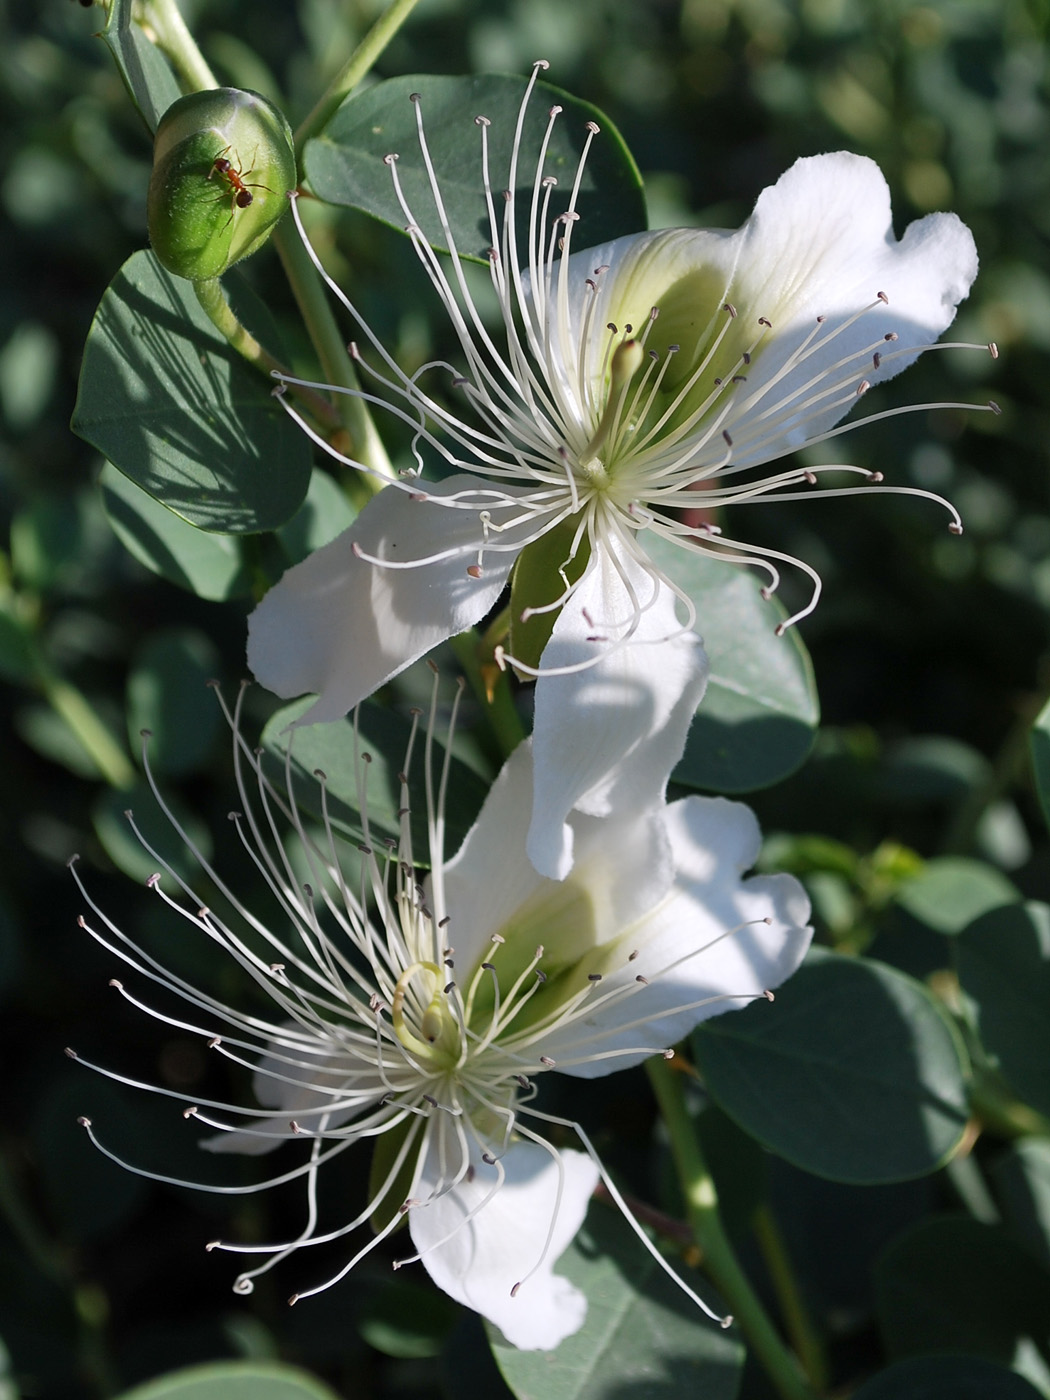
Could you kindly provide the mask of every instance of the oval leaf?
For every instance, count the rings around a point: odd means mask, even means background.
[[[881,1373],[853,1392],[853,1400],[1038,1400],[1040,1393],[1022,1377],[996,1364],[975,1356],[959,1355],[918,1358],[902,1362]]]
[[[711,1095],[744,1129],[770,1149],[813,1174],[844,1182],[872,1185],[930,1174],[946,1160],[961,1139],[968,1115],[962,1055],[952,1027],[923,986],[887,965],[812,949],[803,967],[779,990],[772,1006],[762,1001],[732,1015],[715,1018],[696,1030],[691,1045]]]
[[[586,1294],[589,1306],[583,1327],[552,1352],[520,1351],[504,1343],[495,1329],[490,1329],[494,1356],[506,1381],[519,1400],[602,1400],[616,1394],[636,1400],[735,1400],[745,1355],[737,1331],[726,1332],[704,1317],[648,1255],[623,1221],[610,1210],[592,1207],[583,1228],[556,1268]]]
[[[127,685],[129,739],[134,753],[142,747],[142,730],[149,731],[148,756],[152,771],[180,776],[206,767],[223,724],[221,710],[207,682],[218,674],[219,659],[217,650],[204,634],[191,629],[171,628],[150,634],[135,654]]]
[[[125,1392],[117,1400],[338,1400],[337,1394],[308,1374],[296,1368],[273,1362],[231,1361],[204,1364],[176,1372]]]
[[[220,601],[251,593],[251,578],[241,554],[239,537],[197,529],[175,514],[107,462],[103,467],[99,482],[105,512],[118,538],[131,555],[152,572],[185,589],[211,601]]]
[[[714,557],[699,549],[674,546],[648,530],[638,538],[659,568],[683,590],[697,609],[696,630],[702,636],[711,667],[707,691],[693,721],[682,760],[673,773],[675,783],[725,793],[744,793],[777,783],[802,765],[814,744],[819,718],[819,703],[810,657],[796,628],[777,638],[774,628],[787,614],[777,601],[762,598],[760,581],[753,572]]]
[[[962,988],[974,1006],[977,1026],[984,1048],[998,1060],[999,1067],[1017,1093],[1041,1114],[1050,1115],[1050,906],[1034,903],[1006,905],[983,915],[967,927],[956,941],[956,965]]]
[[[111,52],[120,75],[133,102],[151,131],[155,130],[162,114],[182,94],[170,66],[159,50],[132,20],[133,0],[111,0],[107,21],[101,35]]]
[[[290,744],[295,797],[299,806],[321,817],[321,787],[314,773],[324,772],[327,812],[333,824],[360,839],[361,831],[357,754],[367,752],[372,757],[366,768],[368,816],[372,832],[396,838],[400,835],[400,773],[403,769],[412,727],[409,721],[368,701],[358,708],[359,740],[355,742],[353,719],[288,728],[313,701],[309,699],[294,702],[270,717],[261,737],[261,745],[279,761],[268,771],[276,784],[283,787],[285,757]],[[445,855],[453,854],[472,825],[488,791],[485,782],[461,761],[452,759],[448,784]],[[422,755],[423,735],[418,733],[409,781],[412,806],[411,821],[415,863],[421,867],[429,864]],[[444,758],[445,749],[434,740],[435,782]]]
[[[1011,1365],[1020,1354],[1028,1353],[1037,1370],[1050,1377],[1039,1354],[1046,1355],[1050,1328],[1050,1275],[1000,1228],[960,1216],[928,1219],[894,1242],[876,1264],[874,1279],[879,1322],[888,1350],[895,1357],[939,1351],[966,1351]]]
[[[139,251],[126,262],[103,296],[87,337],[72,427],[134,482],[193,525],[206,530],[237,534],[273,529],[290,519],[306,494],[311,468],[308,440],[274,403],[267,380],[232,350],[201,308],[191,283],[164,271],[151,253]],[[263,305],[240,283],[231,299],[240,318],[262,342],[274,347],[277,337]]]
[[[486,261],[489,246],[501,246],[501,229],[492,229],[484,187],[481,131],[474,118],[487,116],[488,167],[498,220],[504,205],[500,193],[509,184],[514,135],[526,80],[520,76],[488,74],[468,77],[409,76],[391,79],[345,100],[320,136],[306,143],[305,169],[312,191],[327,202],[359,208],[402,231],[413,222],[433,246],[448,252],[450,241],[462,255]],[[617,129],[598,109],[548,84],[538,83],[526,115],[515,184],[519,265],[526,263],[529,214],[538,157],[554,104],[564,109],[555,122],[543,169],[559,181],[547,221],[566,210],[590,121],[602,128],[590,148],[576,206],[581,217],[573,233],[573,247],[580,249],[647,228],[644,194],[638,170]],[[448,220],[444,228],[434,200],[419,142],[413,94],[418,94],[426,138]],[[400,206],[386,155],[398,153],[397,176],[411,212],[411,220]]]

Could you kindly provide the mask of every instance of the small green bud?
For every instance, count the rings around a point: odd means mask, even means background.
[[[153,169],[148,194],[148,227],[153,249],[161,263],[174,274],[197,281],[213,278],[260,247],[287,208],[287,194],[296,184],[296,169],[291,130],[281,112],[263,96],[246,90],[222,88],[194,93],[175,101],[164,114],[156,132]]]

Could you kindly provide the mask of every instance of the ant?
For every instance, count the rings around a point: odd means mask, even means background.
[[[226,154],[231,148],[228,144],[221,153],[213,159],[208,179],[217,174],[225,180],[230,198],[230,219],[232,219],[235,208],[247,208],[254,202],[252,190],[256,188],[262,188],[269,191],[269,187],[263,184],[246,182],[243,177],[245,172],[239,165],[235,165]],[[251,166],[247,173],[252,173]]]

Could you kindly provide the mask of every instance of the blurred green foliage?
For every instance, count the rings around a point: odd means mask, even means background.
[[[846,955],[865,951],[923,984],[965,1035],[974,1070],[972,1152],[923,1180],[869,1188],[818,1179],[812,1162],[762,1154],[766,1196],[825,1344],[832,1383],[846,1389],[916,1349],[903,1283],[922,1270],[928,1297],[951,1312],[963,1290],[987,1302],[1025,1251],[1027,1317],[964,1313],[950,1338],[1014,1366],[1034,1393],[1050,1394],[1044,1323],[1050,1293],[1045,1098],[1009,1074],[1037,1046],[995,1002],[996,982],[974,952],[1016,898],[1050,901],[1050,845],[1028,765],[1028,732],[1050,689],[1050,125],[1048,0],[574,0],[426,0],[379,61],[378,75],[525,70],[542,55],[558,84],[609,112],[643,173],[652,224],[734,225],[795,156],[846,146],[878,159],[893,189],[897,228],[928,210],[951,207],[974,229],[983,269],[957,324],[958,338],[999,342],[999,361],[958,351],[929,355],[893,386],[893,401],[998,400],[1001,418],[937,410],[882,422],[849,439],[849,459],[955,500],[967,525],[961,541],[921,502],[890,496],[751,510],[751,536],[808,559],[825,578],[824,602],[802,628],[816,671],[825,723],[809,761],[790,779],[751,798],[768,834],[766,865],[797,871],[813,895],[820,939]],[[71,1400],[113,1395],[173,1367],[216,1358],[289,1359],[356,1397],[501,1394],[477,1323],[453,1325],[442,1300],[379,1306],[391,1276],[382,1259],[289,1314],[286,1279],[265,1278],[250,1303],[230,1294],[230,1270],[200,1247],[221,1229],[260,1239],[300,1228],[296,1197],[246,1198],[233,1206],[124,1175],[91,1151],[74,1118],[103,1113],[117,1149],[168,1175],[200,1174],[193,1132],[167,1104],[125,1095],[62,1057],[67,1041],[96,1060],[203,1095],[225,1079],[189,1035],[159,1036],[105,985],[111,970],[75,924],[81,906],[63,864],[78,851],[101,903],[147,946],[161,947],[152,908],[121,871],[147,874],[120,818],[141,785],[138,729],[153,729],[157,770],[225,857],[233,854],[229,742],[197,680],[240,681],[248,596],[352,510],[324,476],[280,535],[190,536],[162,516],[151,530],[92,448],[69,432],[81,354],[98,301],[126,258],[144,246],[151,141],[98,37],[103,12],[61,0],[20,7],[0,6],[0,199],[6,219],[0,273],[0,515],[0,705],[5,725],[0,800],[0,1028],[8,1070],[0,1155],[0,1334],[11,1356],[0,1394]],[[222,81],[263,91],[297,121],[382,8],[377,0],[200,0],[185,11]],[[408,244],[358,213],[324,210],[314,233],[332,274],[352,282],[365,313],[407,371],[448,350]],[[596,1081],[574,1107],[627,1187],[674,1210],[643,1078]],[[245,266],[246,284],[281,323],[293,362],[310,363],[272,249]],[[362,1195],[368,1166],[347,1153],[325,1183],[334,1204]],[[727,1192],[758,1149],[730,1122],[721,1159]],[[1047,950],[1030,938],[1019,957],[1044,998]],[[192,949],[162,947],[181,971],[219,985],[224,971],[197,967]],[[930,1243],[940,1229],[974,1272],[945,1272]],[[1015,1029],[995,1056],[981,1029],[996,1014]],[[260,732],[275,705],[249,692],[247,727]],[[750,1227],[751,1205],[737,1222],[741,1244],[765,1279]],[[481,737],[466,758],[484,772],[494,761]],[[743,1400],[767,1394],[749,1369]]]

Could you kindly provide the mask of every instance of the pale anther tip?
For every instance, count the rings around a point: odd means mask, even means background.
[[[296,1294],[291,1294],[288,1299],[288,1306],[294,1306],[299,1299],[300,1295]]]
[[[988,402],[988,409],[998,416],[1001,415],[1002,411],[1000,406],[996,401],[990,400]]]
[[[479,565],[475,564],[468,567],[466,571],[469,576],[474,579],[481,579],[483,576],[483,568]]]
[[[999,355],[998,345],[994,342],[990,342],[987,347],[991,358],[998,359]]]
[[[108,984],[109,986],[117,990],[123,990],[123,984],[118,978],[110,978]]]
[[[413,103],[419,103],[421,100],[421,94],[418,92],[414,92],[409,95],[409,101]]]
[[[390,167],[399,160],[399,154],[394,152],[386,154],[383,158],[383,163]]]
[[[775,995],[771,990],[765,989],[762,994],[769,1003],[773,1003],[775,1000]]]
[[[474,119],[476,125],[480,127],[487,127],[491,125],[491,121],[488,117],[478,114]]]
[[[948,526],[948,532],[960,537],[964,532],[963,527],[959,522],[951,521]]]
[[[782,622],[777,624],[774,630],[774,634],[779,638],[784,636],[786,631],[786,624]]]
[[[72,1059],[77,1059],[77,1052],[71,1047],[66,1046],[64,1050],[66,1056]]]
[[[861,396],[869,390],[871,386],[869,380],[865,379],[858,384],[856,391],[857,397]]]
[[[563,109],[561,105],[555,104],[548,109],[548,117],[554,117],[562,113]]]
[[[720,1327],[724,1330],[728,1329],[733,1324],[734,1320],[733,1315],[725,1315],[720,1321]]]
[[[90,1129],[92,1125],[91,1119],[84,1115],[80,1115],[76,1120],[78,1124],[86,1129]]]
[[[549,61],[541,58],[534,61],[533,66],[536,69],[545,70],[549,69],[550,65]]]
[[[868,476],[868,481],[876,484],[881,483],[884,479],[884,474],[880,471],[877,470],[869,472]]]
[[[589,120],[585,125],[585,129],[595,135],[599,134],[601,129],[599,125],[592,120]]]
[[[667,1061],[672,1061],[675,1057],[675,1051],[673,1047],[662,1050],[662,1057]]]

